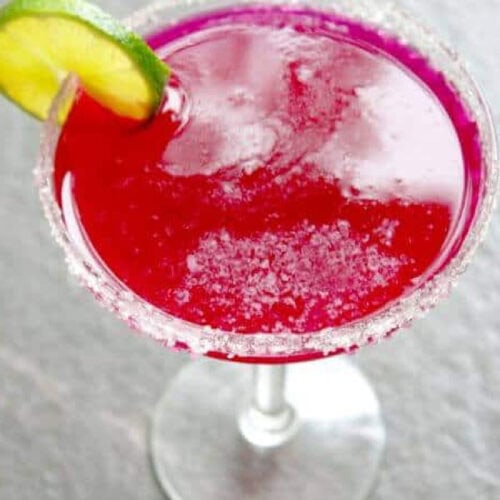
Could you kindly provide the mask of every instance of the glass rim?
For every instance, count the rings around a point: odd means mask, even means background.
[[[315,10],[335,12],[379,28],[421,53],[453,86],[479,129],[483,171],[486,176],[483,196],[476,211],[476,216],[459,249],[444,267],[412,292],[371,315],[342,326],[328,327],[318,331],[306,333],[237,333],[191,323],[160,310],[134,293],[106,270],[89,261],[71,240],[55,197],[52,179],[55,153],[59,137],[58,110],[78,85],[75,77],[68,77],[51,106],[49,117],[44,124],[35,174],[42,205],[54,238],[64,251],[69,271],[78,278],[79,282],[96,296],[98,302],[136,330],[172,348],[182,346],[194,353],[204,354],[211,352],[232,358],[273,358],[301,356],[319,353],[326,355],[376,342],[423,316],[441,300],[447,296],[470,261],[477,247],[483,238],[493,211],[499,175],[496,133],[490,111],[477,84],[457,54],[436,38],[433,32],[402,11],[391,2],[374,3],[370,0],[319,0],[302,2],[281,0],[256,3],[249,0],[230,1],[226,0],[161,0],[139,10],[126,19],[125,23],[138,32],[151,33],[161,11],[173,13],[177,9],[186,9],[180,12],[181,17],[229,6],[246,5],[276,5],[315,8]],[[171,16],[168,23],[174,23],[177,17]],[[163,17],[158,27],[167,25]]]

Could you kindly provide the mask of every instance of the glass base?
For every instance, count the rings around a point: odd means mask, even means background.
[[[306,500],[328,498],[339,500],[364,500],[370,492],[376,479],[385,443],[385,432],[378,401],[370,385],[358,369],[346,358],[338,357],[308,363],[292,364],[287,367],[286,398],[293,408],[297,419],[287,441],[275,447],[260,447],[250,444],[242,435],[239,425],[250,403],[251,366],[203,359],[186,366],[173,381],[159,403],[154,416],[152,434],[152,460],[159,482],[170,500]]]

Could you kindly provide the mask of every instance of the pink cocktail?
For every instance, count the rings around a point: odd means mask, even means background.
[[[481,193],[481,157],[478,128],[449,83],[418,54],[389,37],[342,18],[298,9],[248,8],[206,15],[169,27],[149,40],[174,71],[162,111],[147,125],[131,123],[101,108],[87,96],[80,96],[61,135],[56,156],[56,187],[66,224],[113,275],[138,296],[168,314],[199,325],[237,333],[307,333],[348,324],[378,312],[423,285],[454,256],[474,220]]]
[[[488,115],[475,86],[456,60],[425,31],[392,11],[347,1],[317,7],[257,6],[227,7],[215,10],[212,4],[186,7],[181,20],[172,23],[170,10],[158,10],[145,25],[149,43],[173,70],[161,111],[146,124],[119,118],[80,91],[61,133],[50,123],[41,172],[44,202],[75,272],[101,301],[137,329],[170,346],[219,357],[263,364],[306,360],[350,351],[391,333],[434,305],[449,289],[470,256],[489,212],[495,176],[492,160],[495,153]],[[259,367],[253,405],[241,418],[241,433],[257,446],[278,446],[300,431],[300,396],[318,388],[309,380],[295,403],[299,419],[282,397],[283,368]],[[365,394],[373,437],[345,445],[348,454],[366,446],[367,481],[371,477],[383,443],[376,400]],[[344,367],[330,385],[352,396],[363,384],[358,375]],[[171,470],[179,466],[179,454],[170,462],[162,456],[159,474],[168,491],[186,496],[186,484],[172,486]],[[202,372],[191,376],[190,400],[203,400]],[[162,438],[170,446],[175,438],[165,436],[173,421],[161,420]],[[233,368],[220,367],[220,379],[231,382]],[[358,485],[342,489],[347,499]],[[258,387],[268,375],[267,393]],[[164,412],[175,402],[167,394]],[[239,486],[233,477],[223,489]],[[314,368],[319,379],[327,374]],[[345,385],[352,376],[352,391]],[[205,406],[198,413],[211,413]],[[333,452],[326,443],[325,454]]]

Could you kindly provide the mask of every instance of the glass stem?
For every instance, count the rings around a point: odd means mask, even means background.
[[[256,365],[253,367],[252,396],[252,404],[254,408],[264,414],[271,415],[275,415],[281,413],[286,409],[287,405],[285,398],[285,389],[286,369],[286,365]]]
[[[240,430],[245,439],[256,446],[267,447],[274,447],[282,444],[292,437],[297,427],[297,421],[294,410],[286,400],[285,396],[286,374],[286,365],[253,365],[252,392],[249,406],[245,409],[240,418]]]

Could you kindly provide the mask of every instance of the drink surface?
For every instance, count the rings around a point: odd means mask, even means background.
[[[235,332],[310,332],[351,322],[376,312],[420,286],[451,258],[470,224],[477,201],[471,193],[480,162],[477,129],[444,78],[415,53],[365,27],[324,14],[274,9],[249,8],[217,12],[167,28],[149,41],[174,71],[162,110],[148,124],[138,124],[110,114],[82,93],[79,97],[62,132],[56,156],[55,185],[67,227],[88,258],[97,261],[139,296],[166,312],[191,322]]]

